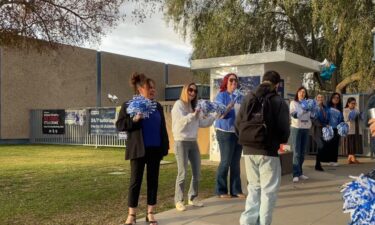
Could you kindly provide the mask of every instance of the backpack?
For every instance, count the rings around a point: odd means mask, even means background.
[[[268,127],[265,120],[265,114],[267,110],[269,103],[269,99],[276,94],[272,92],[265,95],[266,96],[257,97],[252,92],[253,98],[250,100],[247,111],[247,115],[241,121],[238,128],[239,134],[238,136],[240,145],[249,146],[256,148],[264,149],[267,145],[269,130],[268,132]]]

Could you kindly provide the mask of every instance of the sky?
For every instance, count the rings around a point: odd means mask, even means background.
[[[145,19],[143,23],[136,24],[130,16],[126,18],[125,22],[121,22],[118,26],[111,31],[103,38],[98,50],[129,56],[156,61],[164,63],[179,65],[189,67],[189,58],[192,51],[192,47],[189,41],[184,41],[182,37],[174,31],[172,25],[167,25],[161,12],[157,12],[150,18]],[[127,10],[123,10],[127,15],[131,14],[131,7],[128,7]]]

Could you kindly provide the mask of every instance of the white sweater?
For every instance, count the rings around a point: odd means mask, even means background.
[[[312,124],[310,116],[311,118],[310,112],[306,111],[303,110],[300,103],[294,100],[290,102],[290,113],[297,112],[297,118],[295,118],[291,116],[291,127],[296,128],[306,129],[310,129]]]
[[[196,141],[197,139],[198,127],[207,127],[211,126],[215,119],[214,117],[210,115],[205,119],[201,114],[196,116],[193,111],[190,105],[185,104],[182,100],[177,100],[174,105],[172,109],[172,128],[173,136],[175,141]]]

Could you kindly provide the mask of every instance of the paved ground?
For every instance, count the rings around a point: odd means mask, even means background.
[[[277,205],[273,215],[273,225],[344,225],[349,223],[349,215],[342,213],[342,202],[340,190],[341,185],[351,180],[347,175],[356,175],[369,171],[375,167],[375,161],[370,159],[359,159],[364,163],[357,165],[349,165],[345,164],[345,159],[340,159],[340,167],[335,167],[323,166],[326,172],[318,172],[314,170],[314,159],[310,158],[305,161],[304,168],[304,173],[311,178],[306,181],[295,184],[291,183],[291,175],[284,175],[282,178],[282,185],[278,197]],[[244,208],[244,200],[236,199],[224,200],[214,197],[209,199],[204,200],[205,207],[199,208],[195,208],[189,207],[187,211],[183,212],[179,212],[174,209],[156,215],[160,225],[216,225],[239,224],[239,217]],[[143,224],[145,220],[140,220],[139,224]]]

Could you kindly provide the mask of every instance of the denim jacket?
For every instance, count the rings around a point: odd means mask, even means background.
[[[235,118],[235,111],[233,107],[230,112],[222,119],[218,119],[216,120],[214,125],[215,129],[217,129],[228,132],[235,132],[234,124]],[[226,91],[222,92],[219,92],[216,97],[214,101],[219,102],[227,106],[228,105],[230,104],[232,100],[232,96]]]

